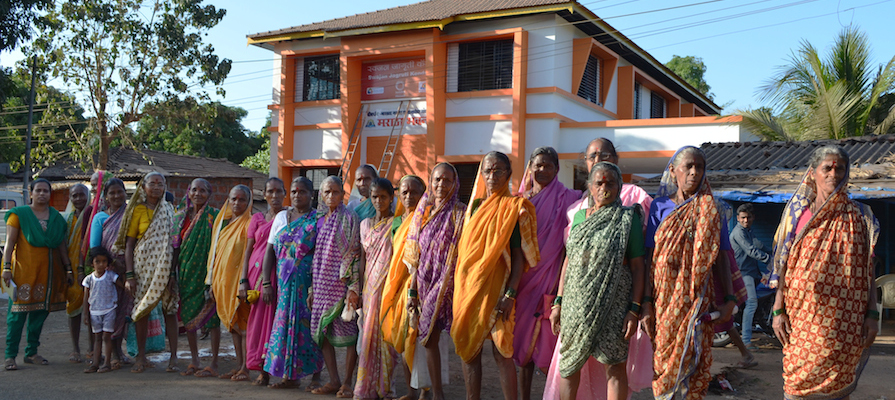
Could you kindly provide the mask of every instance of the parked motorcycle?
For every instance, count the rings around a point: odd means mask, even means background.
[[[758,298],[758,305],[753,318],[753,334],[758,333],[763,333],[770,338],[776,339],[773,328],[772,312],[776,291],[770,288],[763,283],[759,283],[756,289],[756,294]],[[713,343],[713,347],[723,347],[731,343],[731,339],[727,332],[714,333]],[[743,313],[742,310],[735,315],[735,322],[734,327],[742,332],[742,317]]]

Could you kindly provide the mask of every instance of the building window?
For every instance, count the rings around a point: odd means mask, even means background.
[[[303,79],[303,100],[307,101],[340,99],[340,76],[339,55],[327,55],[316,57],[306,57],[303,61],[304,68]]]
[[[635,81],[634,86],[634,110],[633,119],[641,119],[641,95],[642,89],[640,83]]]
[[[601,66],[600,59],[592,55],[589,55],[588,59],[578,92],[578,96],[588,101],[602,106],[600,99],[601,90],[600,71]]]
[[[458,84],[457,91],[461,92],[511,88],[513,76],[513,39],[504,40],[477,42],[467,42],[459,44],[458,65]]]
[[[665,99],[661,96],[655,92],[651,92],[650,118],[665,118]]]

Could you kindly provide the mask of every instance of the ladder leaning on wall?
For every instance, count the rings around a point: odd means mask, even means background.
[[[348,169],[353,163],[356,152],[360,141],[362,129],[361,124],[367,111],[369,110],[369,104],[366,104],[361,107],[352,130],[348,145],[339,170],[339,178],[345,180],[348,175],[347,167]]]
[[[399,140],[402,134],[407,121],[408,113],[411,103],[410,101],[401,101],[396,112],[392,127],[386,143],[384,147],[378,170],[380,177],[388,177],[397,146]],[[397,134],[394,133],[397,127]]]

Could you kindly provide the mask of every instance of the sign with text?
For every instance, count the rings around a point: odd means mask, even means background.
[[[365,116],[364,129],[392,129],[392,127],[400,128],[403,124],[405,129],[412,129],[416,127],[426,128],[426,110],[416,108],[412,106],[408,110],[403,109],[399,112],[395,109],[370,109]],[[406,131],[403,133],[411,133]]]
[[[361,101],[425,97],[426,81],[426,63],[423,57],[408,59],[363,63]]]

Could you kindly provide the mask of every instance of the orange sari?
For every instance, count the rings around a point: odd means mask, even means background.
[[[382,340],[392,345],[398,353],[402,353],[408,367],[412,369],[416,340],[415,330],[411,333],[409,328],[410,318],[407,308],[407,294],[410,284],[410,274],[407,267],[403,264],[404,245],[412,220],[413,211],[405,214],[399,228],[395,231],[393,239],[393,253],[390,264],[388,274],[382,293],[380,316]]]
[[[240,301],[237,296],[242,269],[247,238],[247,228],[251,221],[252,203],[250,199],[246,211],[241,215],[235,218],[228,200],[214,221],[212,243],[208,259],[208,273],[206,279],[206,284],[210,284],[216,304],[218,314],[224,327],[229,331],[245,332],[247,325],[250,308],[250,304]],[[229,221],[224,227],[224,221]]]

